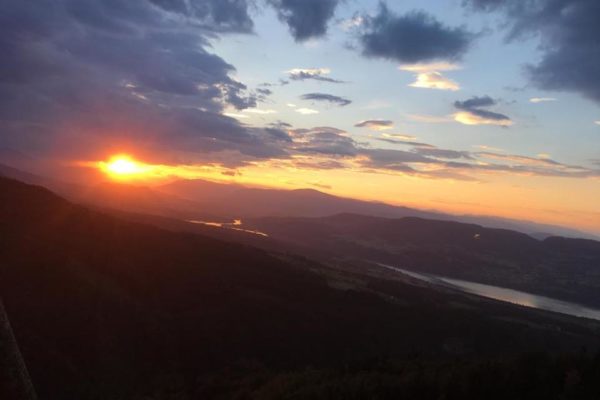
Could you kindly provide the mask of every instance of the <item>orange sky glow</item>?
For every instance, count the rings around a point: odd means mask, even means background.
[[[583,179],[566,179],[558,177],[547,177],[488,173],[479,175],[477,180],[467,181],[448,179],[434,179],[395,173],[384,174],[371,172],[358,168],[333,169],[324,174],[317,169],[301,168],[292,161],[270,161],[253,163],[232,171],[217,164],[183,165],[149,164],[128,154],[116,154],[102,161],[84,162],[78,165],[102,171],[111,181],[155,186],[176,179],[205,179],[218,182],[233,182],[250,186],[285,189],[312,188],[335,195],[373,201],[380,201],[392,204],[459,214],[473,214],[505,217],[567,226],[598,233],[600,229],[600,214],[597,210],[597,200],[600,196],[600,186],[597,178]]]

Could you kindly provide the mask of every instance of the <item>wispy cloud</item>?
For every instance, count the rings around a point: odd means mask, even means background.
[[[339,25],[340,25],[341,29],[345,31],[349,31],[355,28],[359,27],[364,24],[365,20],[361,15],[356,15],[351,18],[345,19],[341,21]]]
[[[294,110],[299,113],[304,115],[319,114],[319,111],[317,110],[312,109],[308,108],[298,108]]]
[[[411,87],[444,90],[457,91],[461,89],[458,83],[454,81],[447,78],[440,73],[435,71],[433,72],[428,72],[420,73],[416,75],[416,81],[408,85]]]
[[[271,114],[276,114],[277,112],[276,110],[270,109],[250,108],[242,110],[244,113],[248,113],[264,115]]]
[[[460,87],[458,83],[444,76],[440,71],[446,71],[457,70],[461,68],[459,65],[446,62],[435,62],[431,63],[404,64],[397,67],[401,70],[415,73],[415,82],[409,84],[410,87],[421,88],[456,91],[460,89]]]
[[[472,145],[472,147],[477,149],[485,151],[504,152],[504,150],[499,148],[486,145]]]
[[[501,153],[490,151],[474,151],[440,148],[434,145],[406,140],[414,137],[397,134],[383,134],[373,139],[407,146],[401,149],[380,148],[356,141],[345,131],[331,127],[317,127],[310,129],[297,129],[288,131],[292,140],[290,144],[292,157],[288,162],[298,168],[319,169],[351,169],[365,172],[399,174],[434,179],[444,179],[474,181],[479,181],[492,174],[573,178],[577,179],[600,178],[600,169],[566,164],[554,160],[547,154],[541,153],[537,156]]]
[[[510,119],[506,118],[492,118],[480,115],[475,114],[471,112],[466,111],[464,112],[458,112],[453,114],[454,119],[455,121],[465,125],[491,125],[507,127],[512,125],[513,123]]]
[[[286,72],[291,80],[299,81],[308,80],[313,80],[332,83],[343,83],[343,81],[331,78],[327,76],[332,72],[329,68],[294,68]]]
[[[354,125],[356,127],[366,128],[374,130],[385,130],[392,129],[393,127],[393,121],[389,120],[374,119],[372,120],[364,120],[359,122]]]
[[[407,64],[403,64],[398,67],[400,70],[417,73],[435,71],[447,71],[458,70],[462,68],[460,65],[454,63],[444,62],[435,62],[431,63],[425,63]]]
[[[415,140],[418,138],[416,136],[404,134],[386,133],[382,133],[381,136],[385,138],[389,138],[405,140],[410,141]]]
[[[236,113],[224,113],[223,115],[233,118],[240,119],[246,119],[250,117],[247,115]]]
[[[559,100],[557,98],[549,97],[534,97],[529,99],[529,102],[533,103],[550,102]]]
[[[505,127],[509,126],[513,124],[512,120],[506,115],[488,110],[487,108],[497,105],[497,101],[488,96],[479,97],[475,96],[464,101],[454,101],[454,107],[461,110],[453,115],[455,121],[467,125],[493,125]]]
[[[324,93],[309,93],[301,96],[301,99],[306,100],[318,101],[331,103],[336,104],[340,106],[344,106],[348,105],[352,103],[352,101],[348,99],[333,95]]]

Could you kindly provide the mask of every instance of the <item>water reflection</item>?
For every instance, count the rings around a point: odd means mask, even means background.
[[[378,264],[382,267],[399,272],[408,276],[434,284],[451,288],[485,297],[512,303],[534,308],[557,312],[574,316],[600,320],[600,310],[587,307],[573,303],[532,294],[516,290],[478,283],[428,274],[423,274],[384,264]]]
[[[216,227],[249,233],[261,236],[268,237],[268,234],[255,230],[251,230],[240,228],[242,224],[242,219],[235,219],[233,223],[220,222],[216,222],[193,220],[188,220],[188,222],[195,224],[199,224],[207,226]]]

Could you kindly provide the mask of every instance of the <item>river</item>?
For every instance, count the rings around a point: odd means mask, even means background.
[[[385,268],[396,271],[414,278],[434,284],[455,289],[460,291],[515,304],[574,316],[600,320],[600,310],[569,302],[550,298],[521,291],[457,279],[450,278],[429,274],[419,273],[388,265],[382,264],[377,264]]]

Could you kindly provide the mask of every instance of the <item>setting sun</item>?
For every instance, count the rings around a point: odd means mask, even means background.
[[[134,160],[133,158],[127,155],[118,155],[113,157],[107,162],[101,162],[100,167],[105,173],[114,178],[121,179],[140,177],[148,171],[148,168],[143,164]]]

